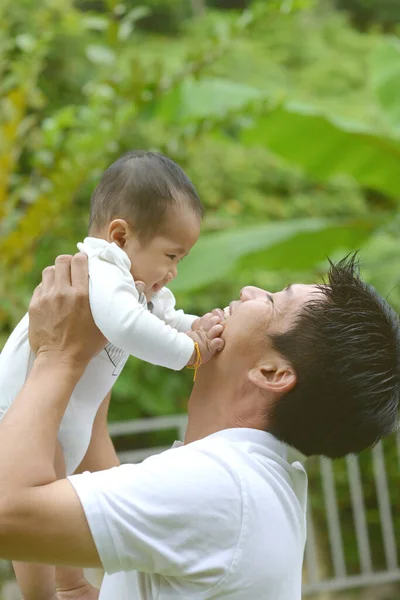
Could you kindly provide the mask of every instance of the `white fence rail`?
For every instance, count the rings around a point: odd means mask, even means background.
[[[303,591],[304,596],[318,592],[350,589],[356,587],[384,584],[400,580],[400,570],[398,562],[398,548],[396,542],[388,480],[382,444],[378,444],[370,453],[372,462],[380,524],[386,565],[384,570],[374,570],[369,536],[369,532],[359,460],[356,456],[347,457],[346,464],[353,521],[359,559],[359,574],[348,574],[343,543],[340,513],[337,500],[335,476],[332,461],[322,458],[319,465],[320,470],[330,552],[329,558],[333,567],[333,576],[321,576],[323,570],[316,543],[312,512],[309,503],[308,518],[308,538],[306,547],[304,568],[305,580]],[[109,430],[114,439],[130,435],[169,430],[174,432],[168,446],[144,448],[119,452],[121,462],[140,462],[149,456],[167,450],[176,439],[183,440],[187,424],[187,416],[177,415],[109,424]],[[400,434],[392,439],[396,446],[400,472]],[[397,486],[397,481],[392,483]]]

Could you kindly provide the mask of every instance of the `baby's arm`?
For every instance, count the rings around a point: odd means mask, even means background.
[[[201,317],[185,313],[182,309],[175,310],[176,301],[174,296],[168,288],[164,287],[158,295],[154,304],[154,308],[152,312],[167,324],[182,332],[186,333],[190,331],[196,331],[200,330],[209,331],[212,327],[218,323],[223,324],[225,320],[224,310],[217,308],[212,311],[207,313]]]
[[[109,342],[128,353],[153,364],[167,367],[176,370],[181,370],[190,361],[194,351],[194,343],[188,336],[172,327],[144,308],[139,302],[139,298],[129,271],[124,272],[123,268],[97,257],[91,257],[89,261],[90,284],[89,289],[90,301],[93,317],[97,325]]]
[[[57,598],[55,584],[55,567],[48,565],[18,562],[14,561],[13,566],[18,584],[23,596],[23,600],[52,600]],[[57,479],[64,479],[66,474],[65,467],[65,463],[62,450],[59,442],[57,442],[54,465]]]
[[[176,301],[173,294],[168,288],[164,287],[156,296],[154,303],[153,314],[178,331],[186,333],[192,329],[194,322],[198,320],[198,316],[185,313],[182,309],[175,310]]]
[[[171,291],[167,288],[163,288],[161,292],[156,296],[154,304],[153,313],[169,325],[179,330],[184,332],[195,342],[197,342],[201,357],[201,364],[207,362],[214,354],[222,349],[224,344],[220,336],[222,332],[224,319],[223,312],[217,309],[200,317],[186,314],[181,310],[175,310],[175,299]],[[189,365],[192,365],[198,357],[195,351]]]

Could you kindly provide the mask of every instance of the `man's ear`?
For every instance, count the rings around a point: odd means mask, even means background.
[[[286,393],[292,389],[297,383],[297,376],[292,366],[285,362],[286,363],[274,364],[261,364],[251,370],[248,375],[249,381],[253,384],[260,388],[274,393],[281,394]]]
[[[120,248],[124,248],[128,234],[130,233],[130,227],[128,223],[123,219],[115,219],[109,224],[108,233],[108,237],[107,241],[111,242],[115,242]]]

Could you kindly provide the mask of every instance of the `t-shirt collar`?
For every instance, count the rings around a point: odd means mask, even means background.
[[[286,460],[288,447],[287,445],[280,441],[271,434],[265,431],[249,428],[237,427],[239,428],[232,428],[219,431],[210,435],[203,439],[221,438],[236,442],[249,442],[259,444],[269,449]],[[175,441],[172,448],[183,446],[183,442]]]

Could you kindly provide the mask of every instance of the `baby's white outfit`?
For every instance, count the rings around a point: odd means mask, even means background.
[[[150,363],[176,370],[182,369],[188,362],[193,352],[194,342],[184,333],[190,330],[193,322],[197,317],[175,309],[175,297],[166,287],[153,296],[149,311],[144,295],[137,292],[131,272],[130,258],[116,244],[90,237],[78,244],[79,250],[87,254],[89,271],[89,298],[94,321],[110,343],[92,359],[74,390],[61,423],[58,437],[64,453],[67,475],[72,474],[80,464],[88,448],[94,419],[101,403],[111,389],[130,355],[135,356]],[[0,355],[0,417],[5,413],[24,384],[34,361],[34,355],[30,348],[28,337],[29,318],[27,313],[11,334]]]

